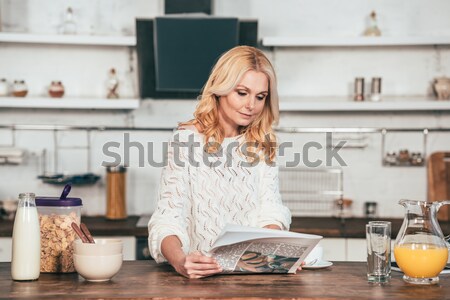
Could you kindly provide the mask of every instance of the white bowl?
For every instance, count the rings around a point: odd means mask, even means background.
[[[89,281],[98,282],[106,281],[110,280],[113,276],[117,274],[120,269],[122,265],[123,258],[122,254],[110,255],[99,255],[95,256],[81,255],[74,254],[73,256],[75,269],[82,277]]]
[[[102,255],[109,255],[122,254],[123,248],[123,243],[121,239],[110,238],[112,239],[94,239],[95,243],[94,244],[88,243],[84,243],[79,239],[75,240],[73,244],[74,248],[74,254],[81,255],[95,256]]]

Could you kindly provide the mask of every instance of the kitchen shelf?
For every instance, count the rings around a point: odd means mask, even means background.
[[[108,46],[136,46],[136,36],[111,36],[89,35],[62,35],[54,34],[52,35],[20,33],[0,33],[0,42],[9,43],[21,43],[44,44],[56,44],[79,45]]]
[[[378,102],[365,101],[361,102],[356,102],[347,97],[284,97],[280,96],[280,111],[285,112],[334,112],[338,111],[345,112],[360,112],[364,111],[373,112],[379,111],[380,112],[403,112],[426,111],[450,111],[450,101],[438,101],[432,98],[416,96],[390,97],[384,97],[382,101]]]
[[[24,108],[47,109],[88,109],[111,110],[131,110],[139,108],[140,99],[113,99],[91,98],[74,98],[70,97],[58,98],[34,97],[27,97],[23,98],[15,97],[0,97],[0,108]]]
[[[406,46],[429,45],[450,45],[450,36],[425,36],[395,37],[391,36],[369,37],[360,36],[358,37],[296,37],[271,36],[262,38],[262,43],[264,46],[277,47],[342,47],[365,46]]]

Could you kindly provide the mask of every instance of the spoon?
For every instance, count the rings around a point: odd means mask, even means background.
[[[304,266],[313,266],[318,260],[319,259],[315,259],[313,260]]]
[[[77,224],[78,223],[72,222],[71,225],[75,232],[82,241],[84,243],[90,243],[90,242],[83,232],[82,232],[80,228]]]
[[[82,232],[83,232],[87,239],[88,239],[89,243],[95,243],[95,242],[90,232],[87,227],[84,223],[81,223],[80,227]]]
[[[60,197],[60,200],[64,200],[68,198],[67,197],[71,190],[71,184],[66,184],[64,188]]]

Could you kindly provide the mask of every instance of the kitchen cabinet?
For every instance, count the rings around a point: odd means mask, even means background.
[[[335,261],[364,262],[366,262],[367,258],[367,250],[366,239],[348,238],[323,238],[319,244],[324,248],[324,255],[323,253],[324,260]],[[391,244],[391,248],[393,252],[394,241],[392,239]],[[393,256],[392,254],[392,260],[395,260]]]
[[[323,248],[323,259],[329,261],[346,261],[346,239],[342,238],[323,238],[319,243]]]
[[[123,240],[123,260],[136,260],[136,238],[133,236],[105,236],[101,237],[99,236],[94,238],[115,238]],[[0,237],[0,262],[11,262],[12,238],[6,237]]]
[[[66,97],[61,98],[37,97],[28,96],[24,98],[8,97],[0,97],[0,108],[49,109],[73,109],[77,110],[84,109],[111,110],[133,110],[139,108],[140,104],[140,100],[136,98],[130,98],[110,99],[95,97]],[[86,35],[59,35],[57,34],[51,35],[16,33],[4,33],[0,32],[0,44],[8,43],[17,45],[30,44],[55,45],[63,45],[79,47],[79,46],[102,47],[127,47],[130,49],[129,54],[131,56],[134,50],[136,43],[136,36],[108,36]]]
[[[346,239],[346,261],[359,261],[363,262],[367,261],[367,246],[366,239]]]
[[[339,112],[414,112],[421,111],[425,112],[442,111],[450,111],[450,101],[436,101],[436,99],[431,97],[404,96],[398,97],[383,96],[383,101],[376,102],[372,101],[354,102],[350,97],[283,97],[282,101],[280,101],[280,111],[285,112],[318,112],[322,111]]]
[[[367,258],[367,248],[366,239],[347,239],[347,254],[346,261],[355,261],[366,262]],[[395,241],[395,238],[391,238],[391,261],[395,261],[395,258],[393,253]],[[450,257],[449,260],[450,262]]]
[[[56,34],[50,35],[18,33],[5,33],[0,33],[0,43],[19,43],[42,44],[57,44],[76,45],[99,46],[125,46],[134,47],[136,44],[136,36],[111,36],[89,35],[68,35]]]
[[[0,108],[24,108],[47,109],[86,109],[109,110],[131,110],[139,108],[139,99],[113,99],[91,98],[81,98],[67,97],[55,99],[54,98],[38,97],[27,97],[23,99],[19,99],[14,97],[0,97]]]
[[[280,103],[280,111],[285,112],[402,112],[406,113],[421,112],[440,112],[448,113],[450,110],[450,103],[447,101],[436,101],[436,98],[432,96],[415,96],[411,95],[389,96],[382,95],[382,101],[366,101],[356,102],[350,97],[282,97]],[[383,48],[388,47],[415,47],[419,46],[434,49],[438,46],[442,46],[447,47],[450,43],[450,36],[383,36],[377,37],[355,36],[341,37],[337,36],[323,37],[267,36],[262,39],[262,45],[270,48],[274,55],[273,61],[276,61],[277,51],[278,48],[293,48],[293,52],[297,49],[312,48],[338,47],[352,51],[358,51],[357,47]],[[435,56],[440,56],[439,52],[436,52]],[[398,51],[396,48],[392,51]]]
[[[121,239],[123,242],[123,260],[136,260],[136,238],[133,236],[96,236],[93,238]]]
[[[262,45],[270,47],[344,47],[367,46],[410,46],[427,45],[431,46],[436,45],[446,45],[450,44],[450,36],[397,36],[399,37],[391,36],[369,37],[364,36],[346,37],[294,37],[272,36],[262,38]]]
[[[11,261],[12,243],[12,238],[8,237],[0,237],[0,262],[9,262]]]

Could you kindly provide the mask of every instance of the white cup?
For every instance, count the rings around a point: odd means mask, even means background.
[[[313,249],[308,255],[305,259],[305,264],[308,265],[312,265],[320,263],[322,261],[323,253],[323,247],[318,245],[316,245]]]

